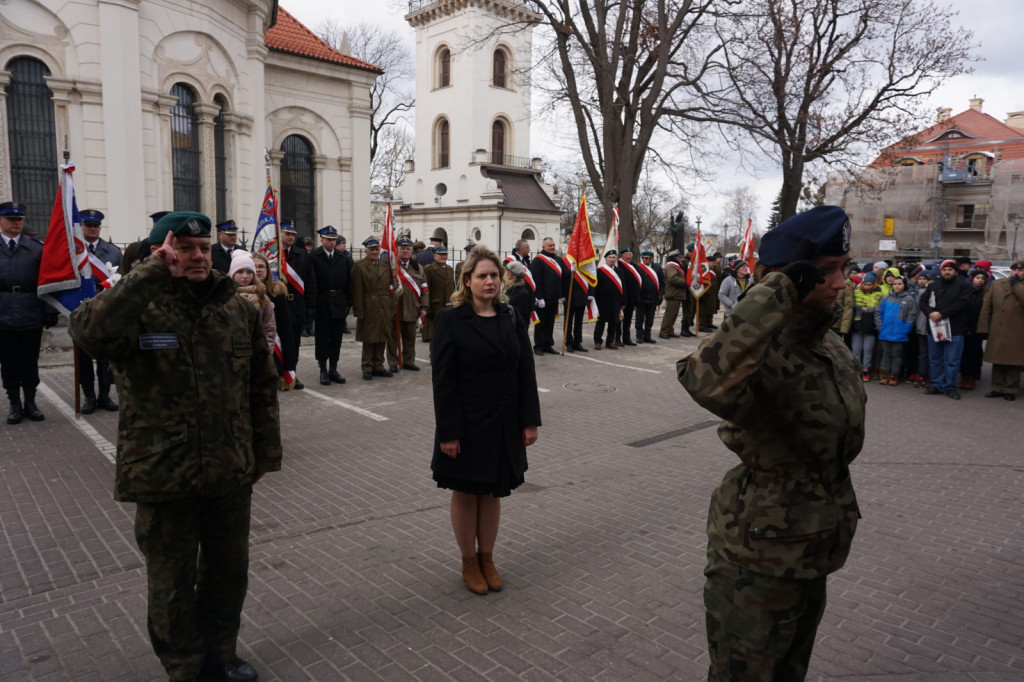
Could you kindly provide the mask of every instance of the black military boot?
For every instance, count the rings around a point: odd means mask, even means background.
[[[32,421],[43,421],[45,417],[35,404],[35,397],[36,389],[34,388],[23,387],[25,397],[24,404],[24,416],[25,416]]]
[[[320,384],[325,386],[330,385],[331,381],[325,364],[320,364]]]
[[[107,411],[117,412],[119,408],[118,404],[113,401],[110,397],[110,390],[111,386],[101,384],[99,388],[99,395],[96,403],[98,407]]]
[[[82,385],[83,401],[81,407],[81,413],[85,415],[93,414],[95,411],[97,406],[96,395],[92,385],[86,386]]]
[[[337,371],[337,365],[335,362],[331,362],[328,374],[329,381],[335,383],[342,384],[346,383],[345,378],[340,375]]]
[[[23,408],[18,389],[7,390],[10,403],[10,411],[6,422],[11,425],[21,423],[23,416]]]

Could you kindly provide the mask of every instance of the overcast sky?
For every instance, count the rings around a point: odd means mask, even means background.
[[[983,110],[1001,121],[1005,119],[1008,112],[1024,110],[1024,89],[1020,76],[1020,47],[1022,40],[1020,29],[1024,24],[1024,3],[1019,0],[976,0],[970,3],[955,2],[960,9],[959,23],[965,31],[974,31],[974,43],[980,43],[979,55],[983,60],[974,64],[974,73],[954,78],[940,88],[926,103],[931,116],[922,122],[922,128],[934,122],[935,108],[950,107],[954,115],[968,108],[970,98],[977,96],[984,99]],[[313,30],[322,20],[331,19],[344,26],[367,22],[408,35],[410,50],[414,50],[413,31],[403,19],[409,4],[403,0],[336,0],[330,3],[319,0],[282,0],[280,4],[304,24]],[[756,177],[741,169],[722,169],[712,187],[697,188],[701,195],[691,198],[691,217],[703,216],[703,225],[709,226],[717,216],[721,193],[739,185],[748,185],[760,196],[756,223],[763,227],[781,182],[780,175],[768,165]],[[543,126],[534,124],[530,133],[534,152],[554,146]],[[570,160],[554,160],[560,167]]]

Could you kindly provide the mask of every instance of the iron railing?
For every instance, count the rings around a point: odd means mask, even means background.
[[[284,155],[281,165],[281,222],[291,222],[299,238],[314,236],[315,206],[315,172],[312,146],[303,138],[297,135],[290,135],[283,141],[282,148]]]
[[[518,168],[533,169],[533,158],[515,156],[499,151],[491,151],[486,153],[486,159],[485,163],[493,165],[498,165]],[[474,155],[472,162],[479,163],[480,161],[479,157]]]
[[[415,12],[437,5],[442,5],[451,0],[409,0],[408,5],[409,14]],[[507,4],[515,6],[522,6],[525,4],[524,0],[501,0]]]
[[[58,167],[54,107],[51,93],[44,79],[51,74],[43,62],[28,57],[20,57],[11,61],[6,68],[12,74],[6,97],[8,128],[7,134],[10,147],[10,164],[12,176],[12,196],[3,199],[19,201],[26,204],[26,232],[43,238],[47,231],[58,180]]]
[[[198,122],[194,107],[196,96],[192,89],[186,85],[179,83],[172,87],[171,94],[177,96],[177,101],[171,111],[171,135],[173,191],[173,210],[178,211],[201,211],[201,153],[199,147]]]

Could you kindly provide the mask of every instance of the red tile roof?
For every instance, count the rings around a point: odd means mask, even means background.
[[[987,114],[972,109],[968,109],[942,122],[937,123],[894,144],[884,148],[879,157],[872,162],[871,167],[887,167],[902,157],[914,157],[924,162],[944,160],[946,153],[959,156],[975,151],[999,152],[1002,159],[1024,158],[1024,130],[1006,124]],[[943,134],[952,130],[958,131],[963,134],[955,139],[942,139]]]
[[[268,29],[265,36],[265,44],[270,50],[328,62],[336,63],[377,73],[384,73],[381,68],[336,50],[300,22],[279,5],[276,24]]]

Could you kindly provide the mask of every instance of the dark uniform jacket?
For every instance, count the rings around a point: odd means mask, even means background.
[[[624,297],[623,291],[619,289],[620,284],[624,285],[623,274],[618,267],[612,268],[606,266],[597,268],[597,284],[593,289],[593,294],[603,317],[613,311],[618,320],[618,310],[623,305]],[[610,268],[618,278],[618,284],[608,272]]]
[[[323,247],[318,247],[309,255],[316,284],[316,317],[321,320],[336,319],[344,319],[348,309],[351,289],[352,266],[348,257],[336,249],[330,257]]]
[[[211,257],[213,269],[217,270],[226,274],[230,268],[231,260],[231,254],[225,251],[223,246],[219,242],[215,241],[211,248]],[[241,248],[236,245],[231,248],[231,252]]]
[[[567,259],[563,259],[563,289],[566,300],[572,309],[582,308],[587,306],[590,288],[581,283],[582,276],[578,277],[574,277]],[[569,297],[571,285],[571,302]]]
[[[550,256],[545,253],[536,255],[532,260],[529,267],[537,287],[535,294],[536,298],[545,300],[546,305],[554,305],[559,298],[563,297],[563,280],[565,269],[560,259],[556,256]],[[554,269],[549,263],[554,263]]]
[[[399,300],[399,319],[404,322],[414,322],[418,320],[420,315],[420,308],[429,308],[429,302],[428,290],[424,287],[426,282],[423,273],[423,269],[414,259],[410,258],[406,270],[413,280],[418,290],[411,290],[411,286],[403,280]],[[398,267],[403,267],[400,261]]]
[[[278,407],[278,378],[257,309],[235,292],[234,283],[221,273],[211,272],[212,288],[200,299],[184,278],[172,278],[164,262],[153,257],[133,268],[119,283],[78,307],[71,315],[70,335],[91,357],[108,361],[114,371],[120,407],[114,499],[121,501],[154,502],[186,498],[224,496],[251,484],[255,475],[280,469],[282,456]]]
[[[436,426],[431,468],[437,476],[477,482],[493,482],[497,480],[499,463],[505,460],[520,475],[527,470],[526,448],[522,444],[522,431],[525,427],[542,425],[532,349],[527,332],[527,324],[509,305],[499,305],[496,320],[478,317],[469,303],[456,307],[447,307],[440,312],[435,323],[432,357],[434,406]],[[439,443],[460,439],[460,454],[455,460],[442,453]],[[497,345],[487,325],[497,322]]]
[[[771,577],[803,580],[821,577],[844,566],[860,514],[848,467],[863,447],[866,396],[860,376],[860,365],[838,335],[829,332],[838,308],[829,311],[801,305],[794,284],[783,273],[771,273],[759,284],[750,288],[718,330],[708,336],[695,353],[677,363],[678,379],[698,404],[723,419],[717,431],[721,441],[740,459],[740,464],[729,470],[713,494],[708,518],[708,572],[724,563]]]
[[[97,259],[105,264],[110,263],[115,270],[120,266],[122,259],[122,252],[118,247],[102,239],[97,239],[94,245],[93,252]],[[86,249],[90,245],[86,242]]]
[[[315,311],[317,290],[317,281],[313,271],[310,256],[305,250],[293,244],[291,248],[285,249],[285,261],[303,281],[304,295],[288,281],[288,305],[291,313],[290,318],[293,325],[305,325],[310,311]]]
[[[641,277],[641,284],[638,293],[638,303],[655,303],[661,301],[662,278],[660,268],[655,264],[648,266],[653,273],[650,272],[641,264],[634,266]]]
[[[636,265],[620,261],[617,267],[618,272],[624,288],[624,305],[628,307],[635,306],[639,301],[639,291],[641,284],[639,280],[640,273]]]
[[[415,256],[415,260],[422,266],[428,266],[435,263],[434,254],[436,248],[432,246],[428,246],[417,254]]]
[[[424,279],[429,288],[428,300],[429,304],[428,317],[432,319],[436,317],[437,312],[449,303],[451,297],[455,291],[454,269],[447,263],[443,265],[434,262],[423,267]]]
[[[57,319],[56,311],[38,297],[36,291],[43,245],[23,233],[18,240],[18,245],[13,253],[9,250],[7,237],[3,238],[0,248],[0,329],[14,331],[25,331],[55,324]]]

